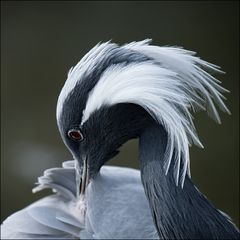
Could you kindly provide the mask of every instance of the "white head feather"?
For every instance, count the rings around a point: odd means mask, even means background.
[[[74,89],[77,84],[82,80],[82,75],[87,74],[92,71],[95,67],[96,63],[97,62],[101,59],[102,55],[106,54],[109,50],[109,46],[113,47],[117,44],[114,44],[109,42],[105,42],[107,43],[98,44],[89,51],[77,64],[77,65],[71,68],[68,73],[67,80],[66,80],[62,89],[59,95],[57,103],[56,116],[58,122],[62,112],[62,110],[64,102]]]
[[[229,111],[222,100],[223,96],[221,93],[228,91],[219,85],[219,81],[209,74],[207,70],[215,72],[220,72],[219,67],[192,55],[196,53],[176,47],[162,47],[149,45],[149,40],[138,42],[134,42],[124,45],[123,48],[132,50],[145,55],[153,60],[137,63],[133,63],[128,65],[118,64],[109,66],[102,75],[98,82],[89,94],[88,100],[84,111],[81,126],[85,123],[91,114],[102,106],[109,106],[120,103],[133,103],[141,106],[158,122],[164,126],[168,134],[168,142],[164,162],[164,167],[167,175],[171,161],[174,159],[174,175],[177,185],[180,179],[182,187],[183,186],[186,173],[190,174],[189,165],[189,146],[193,142],[198,146],[202,147],[195,130],[190,111],[197,107],[203,109],[207,109],[210,115],[220,124],[220,118],[213,102],[213,100],[217,103],[222,110],[229,113]],[[181,160],[183,163],[183,168],[179,168]]]

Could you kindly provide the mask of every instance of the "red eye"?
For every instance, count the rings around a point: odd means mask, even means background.
[[[73,129],[68,131],[68,136],[72,139],[76,141],[82,141],[83,140],[83,136],[81,132],[80,131],[80,130]]]

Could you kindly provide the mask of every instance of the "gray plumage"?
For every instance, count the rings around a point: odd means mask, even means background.
[[[57,193],[46,197],[15,213],[5,220],[1,228],[1,233],[2,239],[86,239],[157,239],[157,233],[154,226],[148,204],[140,178],[140,172],[135,169],[106,166],[102,167],[100,174],[90,184],[87,191],[87,210],[84,214],[84,206],[78,205],[76,193],[76,186],[74,161],[63,162],[63,168],[54,168],[45,170],[44,175],[38,178],[38,186],[33,189],[33,192],[37,192],[49,187]]]

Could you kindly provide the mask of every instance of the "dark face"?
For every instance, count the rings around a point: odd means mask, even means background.
[[[148,121],[149,117],[147,113],[140,107],[132,104],[120,104],[109,107],[103,107],[93,113],[87,121],[81,126],[83,112],[90,92],[98,82],[104,72],[109,66],[118,64],[125,65],[147,61],[150,59],[144,55],[128,49],[120,48],[114,44],[109,44],[90,51],[83,61],[82,70],[77,68],[78,76],[78,80],[73,89],[68,92],[68,87],[62,91],[67,91],[67,98],[59,105],[62,107],[60,116],[58,114],[58,125],[63,141],[69,149],[74,157],[79,162],[79,170],[82,171],[82,182],[87,185],[88,180],[94,177],[105,162],[117,154],[120,146],[129,139],[138,137],[144,124]],[[71,80],[71,75],[69,81],[75,81],[76,75],[73,74],[73,80]],[[86,188],[80,186],[80,189]],[[85,67],[88,67],[87,72]]]
[[[84,162],[87,161],[89,169],[90,178],[93,177],[104,163],[118,153],[118,148],[129,139],[137,137],[148,117],[145,111],[141,108],[132,104],[120,104],[109,107],[103,107],[93,113],[87,121],[80,127],[82,120],[82,113],[85,108],[89,93],[94,87],[101,77],[104,72],[109,66],[119,64],[127,65],[131,63],[137,63],[149,60],[146,56],[128,49],[120,48],[117,45],[109,44],[104,47],[104,52],[101,47],[88,53],[88,57],[84,61],[84,65],[89,67],[88,71],[80,70],[78,78],[80,79],[72,91],[67,95],[68,97],[64,100],[60,117],[58,120],[58,126],[63,140],[73,155],[75,159],[77,159],[81,168]],[[81,140],[77,140],[69,136],[69,130],[73,129],[81,132],[83,139]]]
[[[65,143],[78,161],[80,166],[83,166],[84,160],[86,158],[89,170],[89,178],[93,178],[104,163],[116,155],[120,146],[130,139],[139,137],[142,130],[151,120],[150,116],[146,112],[146,111],[137,105],[131,104],[118,104],[110,107],[103,107],[92,114],[88,120],[80,127],[80,122],[76,122],[74,121],[70,122],[61,129],[61,133]],[[79,136],[82,135],[79,140],[74,138]]]

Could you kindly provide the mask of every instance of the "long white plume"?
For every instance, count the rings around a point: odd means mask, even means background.
[[[74,88],[81,79],[82,75],[91,72],[95,67],[96,62],[100,60],[102,56],[102,55],[106,54],[109,50],[109,46],[113,46],[118,45],[109,42],[105,42],[107,43],[98,44],[94,47],[79,61],[77,65],[73,67],[69,70],[67,78],[61,91],[58,98],[57,104],[56,115],[58,121],[60,117],[62,112],[62,109],[64,102]]]
[[[196,53],[177,47],[162,47],[149,45],[149,40],[138,42],[133,42],[122,47],[147,55],[151,60],[139,63],[134,63],[127,65],[122,64],[112,65],[103,73],[100,79],[89,95],[87,103],[83,114],[82,125],[86,121],[92,113],[104,105],[108,106],[120,103],[133,103],[142,106],[158,122],[164,126],[168,134],[168,142],[164,162],[164,166],[167,175],[171,161],[174,161],[174,175],[177,185],[180,179],[182,188],[187,170],[190,175],[189,164],[189,146],[192,142],[198,146],[202,147],[195,130],[190,111],[196,108],[206,109],[211,117],[220,123],[220,118],[215,106],[214,102],[225,112],[230,113],[222,99],[224,99],[222,93],[228,91],[219,85],[220,82],[207,72],[221,72],[217,66],[202,60],[194,55]]]

